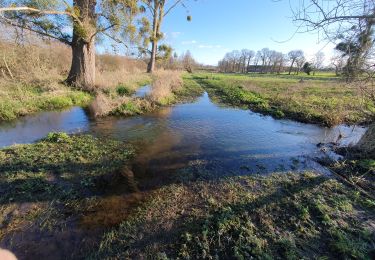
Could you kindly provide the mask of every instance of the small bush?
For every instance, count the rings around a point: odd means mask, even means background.
[[[66,143],[70,141],[70,137],[67,133],[61,132],[50,132],[45,139],[47,142],[56,143]]]
[[[120,96],[126,96],[132,94],[132,92],[127,86],[120,84],[116,89],[117,94]]]
[[[68,97],[60,96],[58,97],[52,97],[46,100],[43,105],[42,108],[43,109],[61,109],[72,106],[74,105],[73,100]]]

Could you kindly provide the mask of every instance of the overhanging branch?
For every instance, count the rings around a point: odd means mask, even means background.
[[[0,20],[9,25],[23,29],[39,34],[43,36],[51,38],[59,41],[65,44],[70,45],[71,45],[71,42],[66,39],[58,37],[49,33],[37,30],[25,25],[23,25],[13,22],[12,20],[0,15]]]
[[[47,10],[42,10],[34,8],[28,7],[7,7],[3,8],[0,8],[0,14],[6,12],[18,12],[16,11],[26,12],[35,13],[43,15],[66,15],[72,17],[75,21],[81,25],[82,25],[82,23],[80,19],[72,12],[65,11]]]

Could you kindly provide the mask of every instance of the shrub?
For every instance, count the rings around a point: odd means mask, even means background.
[[[119,96],[124,96],[129,95],[133,92],[126,86],[121,84],[117,86],[116,91]]]
[[[66,143],[70,141],[70,137],[67,133],[61,132],[50,132],[45,139],[47,142],[56,143]]]

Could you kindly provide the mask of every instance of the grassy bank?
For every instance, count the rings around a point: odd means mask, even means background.
[[[141,84],[139,80],[132,86],[121,84],[116,87],[108,88],[99,91],[93,103],[91,104],[90,109],[95,116],[105,116],[109,115],[122,116],[131,116],[143,114],[154,110],[162,106],[166,106],[182,102],[191,101],[202,94],[204,90],[192,77],[191,75],[183,74],[178,71],[158,71],[152,75],[146,74]],[[140,98],[132,96],[141,85],[147,85],[152,84],[151,92],[146,95],[147,96]]]
[[[19,83],[5,82],[0,84],[0,121],[4,121],[16,119],[16,118],[37,112],[42,111],[55,110],[62,109],[73,106],[81,106],[88,105],[92,98],[90,94],[80,91],[71,89],[61,84],[53,84],[48,87],[44,87],[37,85]]]
[[[133,149],[125,144],[109,140],[96,139],[90,136],[71,136],[61,133],[59,134],[49,134],[46,139],[34,144],[14,146],[0,150],[0,247],[11,249],[20,259],[33,258],[59,258],[63,255],[68,258],[83,256],[96,243],[101,231],[106,227],[116,225],[123,219],[127,209],[122,197],[116,197],[115,190],[121,188],[124,196],[132,190],[128,184],[126,165],[133,154]],[[123,206],[120,211],[116,203]],[[124,186],[119,187],[119,183]]]
[[[239,106],[247,106],[257,112],[271,115],[278,118],[288,118],[304,122],[313,123],[330,126],[336,125],[342,123],[352,124],[370,121],[375,111],[375,105],[371,102],[363,98],[358,89],[350,87],[331,77],[319,76],[320,75],[307,77],[303,76],[275,75],[262,75],[210,74],[195,74],[196,80],[204,86],[210,94],[220,101]]]
[[[15,119],[19,117],[41,111],[54,110],[62,109],[73,106],[87,106],[93,98],[93,95],[73,88],[70,88],[61,83],[65,80],[70,69],[71,57],[71,49],[65,45],[54,41],[44,42],[34,35],[28,35],[24,37],[21,45],[9,40],[10,35],[14,32],[5,29],[7,36],[0,36],[0,54],[3,58],[0,61],[0,121],[11,120]],[[110,92],[112,88],[122,86],[133,90],[144,84],[150,83],[150,76],[142,72],[146,70],[146,63],[142,61],[121,56],[104,54],[96,56],[96,86],[92,90],[94,91],[99,89],[105,91]]]
[[[93,258],[102,259],[146,258],[171,259],[292,259],[326,259],[333,258],[348,259],[352,258],[363,259],[370,259],[374,251],[374,202],[349,189],[337,180],[311,173],[274,175],[269,177],[230,177],[222,179],[210,180],[200,177],[194,182],[187,182],[164,187],[154,192],[150,200],[137,210],[135,214],[117,228],[105,235],[98,251]]]

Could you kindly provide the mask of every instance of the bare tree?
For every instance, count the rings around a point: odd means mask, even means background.
[[[294,65],[295,65],[295,64],[297,60],[298,59],[303,56],[304,56],[303,51],[301,50],[293,50],[288,53],[288,57],[290,61],[289,75],[290,75]]]
[[[304,56],[304,55],[300,56],[296,59],[297,68],[296,73],[298,75],[301,70],[302,70],[304,63],[305,65],[306,59]]]
[[[315,70],[319,71],[320,70],[324,67],[323,66],[325,58],[325,54],[321,51],[317,52],[314,56],[314,60],[313,64],[315,69],[314,72],[315,75]]]
[[[267,65],[269,61],[270,57],[270,52],[271,52],[269,48],[262,48],[264,49],[260,50],[260,59],[262,64],[261,67],[260,73],[266,73],[267,71]]]
[[[294,16],[294,20],[302,30],[309,31],[320,30],[325,33],[327,37],[335,39],[338,33],[347,32],[347,29],[357,25],[359,20],[370,20],[375,18],[375,2],[372,0],[309,0],[300,2],[296,7],[292,9]]]
[[[340,73],[345,65],[345,58],[340,54],[335,54],[331,59],[331,64],[335,69],[335,73],[337,77],[338,75],[339,77]]]
[[[255,55],[255,52],[251,50],[247,50],[246,55],[247,53],[247,59],[246,72],[248,72],[251,62]]]
[[[333,0],[329,1],[323,0],[309,0],[301,2],[297,7],[293,9],[294,19],[300,29],[304,31],[318,31],[323,34],[326,39],[337,44],[336,49],[342,52],[347,58],[347,63],[344,69],[344,73],[348,80],[353,80],[366,69],[369,68],[367,61],[372,60],[370,55],[373,44],[373,28],[375,24],[375,1],[371,0]]]
[[[184,68],[187,72],[192,73],[194,69],[195,65],[196,67],[196,62],[193,57],[190,51],[189,50],[181,56],[181,60]]]

